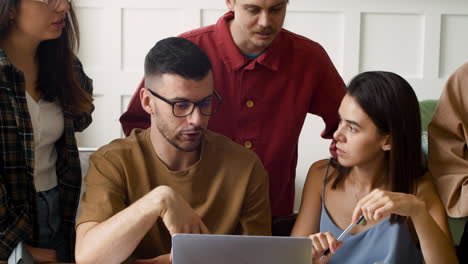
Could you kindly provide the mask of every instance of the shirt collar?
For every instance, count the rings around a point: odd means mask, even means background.
[[[230,71],[235,71],[249,63],[251,60],[244,56],[237,46],[235,44],[230,31],[228,23],[230,20],[234,19],[234,12],[228,12],[220,18],[215,26],[216,42],[223,51],[221,55],[226,65]],[[260,56],[252,60],[257,63],[262,65],[274,71],[278,71],[280,62],[280,45],[283,29],[275,38],[272,43]],[[249,65],[255,65],[255,63],[250,63]]]

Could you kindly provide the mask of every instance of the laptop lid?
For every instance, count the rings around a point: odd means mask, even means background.
[[[282,264],[287,263],[304,264],[308,264],[312,263],[311,251],[312,245],[310,238],[282,237],[250,236],[218,235],[175,234],[172,238],[173,260],[173,264],[209,264],[213,263],[234,264]]]

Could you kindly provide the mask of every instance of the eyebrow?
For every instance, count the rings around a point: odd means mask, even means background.
[[[273,8],[283,5],[287,5],[288,2],[286,1],[282,1],[284,2],[281,2],[271,7],[272,8]]]
[[[267,8],[273,8],[278,7],[282,5],[286,5],[287,3],[287,1],[283,1],[281,2],[276,4],[270,7]],[[244,8],[259,8],[261,7],[256,5],[250,4],[244,4],[244,6],[243,4]]]
[[[358,122],[351,120],[344,120],[345,122],[356,125],[357,126],[360,128],[361,128],[360,124]]]
[[[195,101],[192,101],[186,98],[180,97],[177,97],[169,99],[172,101],[182,101],[193,102]],[[207,99],[212,96],[214,95],[211,94],[207,96],[198,101],[195,102],[197,102],[201,102]]]
[[[360,128],[362,128],[360,124],[356,121],[345,119],[344,121],[351,124],[358,126]],[[340,114],[339,116],[340,120],[343,120]]]

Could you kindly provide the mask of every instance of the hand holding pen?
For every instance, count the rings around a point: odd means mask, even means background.
[[[342,246],[343,242],[341,241],[347,233],[348,233],[352,230],[354,226],[361,223],[365,220],[363,215],[358,220],[358,221],[349,225],[340,235],[337,239],[329,232],[325,233],[318,233],[310,236],[313,246],[313,258],[315,259],[319,258],[322,261],[329,256],[331,257],[330,252],[333,254]]]

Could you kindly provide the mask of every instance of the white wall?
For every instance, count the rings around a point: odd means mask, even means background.
[[[468,0],[290,0],[285,24],[286,28],[317,41],[326,49],[346,83],[358,73],[369,70],[386,70],[398,73],[407,79],[412,85],[420,99],[438,98],[445,82],[450,73],[468,59]],[[94,80],[95,105],[96,109],[93,115],[94,123],[83,133],[78,135],[79,145],[83,147],[99,147],[122,135],[118,118],[125,109],[130,98],[142,77],[144,55],[157,41],[168,36],[174,36],[191,29],[214,23],[226,10],[224,0],[75,0],[82,36],[81,49],[79,55],[89,76]],[[311,163],[328,156],[328,142],[318,137],[323,125],[320,118],[309,115],[304,126],[299,145],[299,158],[297,170],[297,201],[299,201],[305,176]]]

